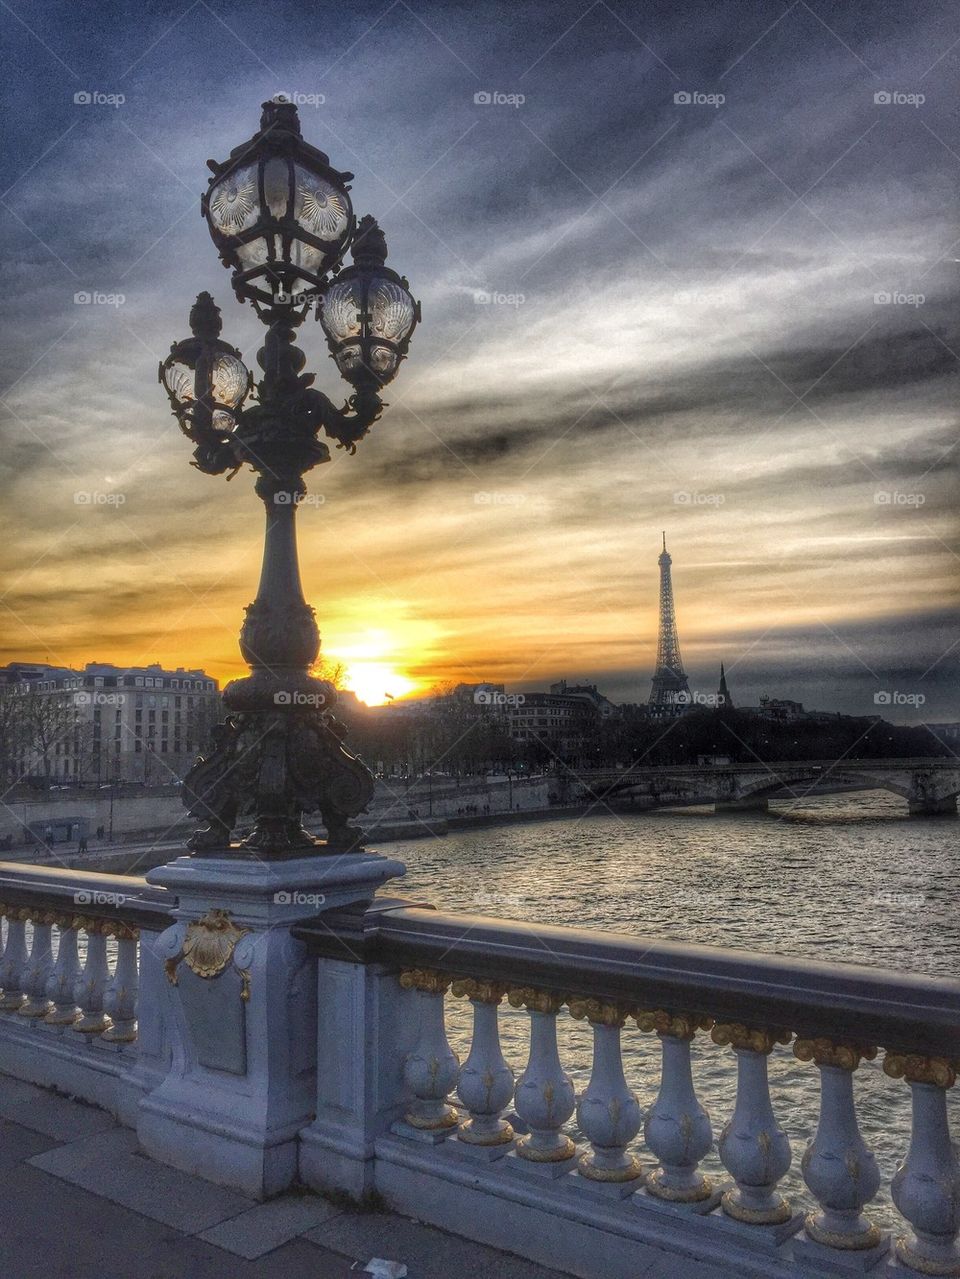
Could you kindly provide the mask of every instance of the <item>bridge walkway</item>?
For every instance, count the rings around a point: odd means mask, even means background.
[[[408,1279],[565,1279],[560,1273],[388,1212],[357,1212],[312,1194],[286,1194],[264,1204],[161,1165],[135,1152],[136,1137],[105,1112],[0,1074],[0,1234],[5,1274],[20,1278],[68,1276],[72,1279],[283,1279],[356,1279],[373,1257],[402,1261],[408,1268]]]

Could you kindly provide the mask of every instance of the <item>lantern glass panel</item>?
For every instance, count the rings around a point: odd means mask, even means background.
[[[369,287],[368,304],[371,317],[370,324],[371,333],[393,342],[402,342],[412,330],[415,318],[414,305],[409,293],[400,285],[390,280],[377,280]]]
[[[268,246],[273,237],[259,237],[245,244],[237,245],[234,250],[243,270],[249,270],[267,263],[269,258]]]
[[[372,343],[370,348],[369,367],[380,379],[389,380],[395,374],[400,360],[395,350],[390,347],[376,343]]]
[[[274,157],[265,162],[263,178],[265,202],[270,214],[277,219],[286,216],[289,200],[289,171],[287,161]]]
[[[212,393],[214,401],[234,409],[243,400],[248,387],[248,371],[245,365],[237,358],[226,353],[221,353],[215,359],[212,370]]]
[[[351,210],[349,198],[322,177],[295,163],[294,168],[295,186],[294,217],[303,228],[317,238],[326,242],[339,241],[348,231]]]
[[[233,171],[222,179],[212,188],[209,200],[209,206],[212,223],[222,235],[233,236],[251,228],[258,220],[260,213],[258,190],[258,165],[252,164]]]
[[[341,342],[351,337],[359,336],[361,329],[360,315],[362,310],[361,285],[357,279],[344,279],[336,282],[329,288],[324,296],[322,312],[323,327],[334,342]]]
[[[212,426],[215,431],[220,434],[228,434],[234,430],[236,426],[236,420],[232,413],[221,410],[215,410],[212,416]]]
[[[165,388],[174,400],[180,403],[194,401],[194,369],[187,364],[178,360],[166,367],[163,372],[163,380]]]

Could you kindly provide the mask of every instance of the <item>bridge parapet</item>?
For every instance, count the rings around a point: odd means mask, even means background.
[[[240,1139],[249,1153],[256,1131],[238,1108],[242,1097],[251,1115],[282,1113],[307,1081],[314,1090],[299,1121],[260,1134],[272,1194],[281,1171],[322,1191],[379,1192],[395,1207],[453,1231],[582,1276],[621,1279],[673,1258],[738,1274],[786,1279],[867,1269],[894,1249],[903,1274],[960,1274],[960,1168],[949,1138],[945,1097],[960,1067],[960,982],[711,947],[440,911],[396,897],[313,903],[309,920],[260,918],[251,885],[263,868],[229,869],[235,892],[248,895],[245,911],[229,900],[192,923],[191,887],[163,892],[139,880],[37,870],[0,865],[5,945],[0,971],[0,1071],[63,1088],[141,1127],[164,1109],[182,1140],[166,1161],[235,1186],[243,1165],[223,1153]],[[869,1215],[882,1176],[858,1126],[852,1075],[880,1050],[888,1088],[910,1088],[914,1117],[906,1157],[891,1186],[904,1226],[892,1239]],[[819,1114],[777,1115],[767,1082],[768,1059],[790,1051],[819,1078]],[[702,1168],[716,1131],[697,1094],[698,1070],[729,1063],[729,1120],[715,1139],[725,1175],[716,1180]],[[622,1046],[644,1040],[660,1045],[661,1075],[658,1094],[641,1104],[623,1063]],[[789,1203],[781,1184],[792,1159],[788,1123],[816,1133],[801,1164],[806,1194]],[[575,1087],[569,1048],[557,1032],[567,1017],[590,1028],[593,1064]],[[505,1005],[530,1025],[526,1061],[507,1062],[499,1043]],[[467,1054],[462,1064],[447,1039],[456,1008],[468,1009]],[[139,1001],[130,997],[136,929],[141,934]],[[262,1041],[268,1016],[269,1040],[280,1057],[266,1070]],[[82,968],[73,957],[73,935],[87,943]],[[715,1060],[691,1054],[695,1039]],[[274,1157],[293,1145],[292,1164]],[[286,909],[291,892],[273,891]],[[326,875],[336,859],[317,859]],[[367,879],[383,859],[369,858]]]

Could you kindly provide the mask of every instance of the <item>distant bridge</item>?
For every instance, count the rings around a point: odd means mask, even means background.
[[[568,771],[559,780],[566,798],[629,799],[644,807],[668,807],[713,804],[718,811],[765,809],[769,800],[802,799],[848,792],[882,789],[906,798],[911,815],[955,814],[960,786],[960,764],[952,758],[922,758],[918,759],[839,760],[701,765],[636,765],[624,768],[611,767]]]

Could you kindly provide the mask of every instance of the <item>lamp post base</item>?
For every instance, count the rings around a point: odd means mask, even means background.
[[[350,824],[368,805],[374,793],[373,777],[363,762],[344,748],[345,729],[324,709],[294,703],[256,711],[242,711],[231,715],[215,728],[213,749],[199,759],[183,782],[183,800],[191,815],[204,823],[188,841],[188,848],[200,857],[231,856],[270,860],[361,851],[365,833]],[[313,836],[302,825],[302,812],[318,811],[328,834],[325,841]],[[253,818],[253,830],[237,843],[231,838],[240,818]]]

